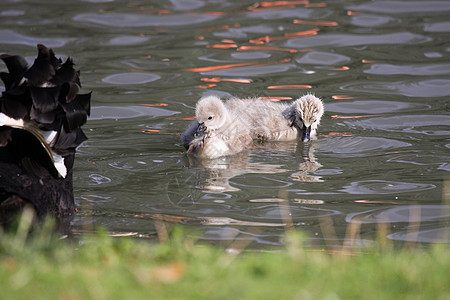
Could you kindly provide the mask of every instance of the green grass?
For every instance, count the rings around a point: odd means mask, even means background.
[[[270,252],[244,252],[240,254],[230,254],[220,248],[196,244],[193,240],[184,238],[176,229],[167,243],[157,244],[143,240],[127,238],[113,238],[102,232],[76,241],[60,240],[47,229],[36,230],[32,235],[28,234],[27,226],[20,226],[14,233],[0,233],[0,299],[207,299],[450,299],[450,256],[448,246],[434,246],[427,249],[391,249],[383,251],[376,249],[360,251],[351,255],[329,253],[304,247],[298,234],[287,236],[289,242],[285,250]]]

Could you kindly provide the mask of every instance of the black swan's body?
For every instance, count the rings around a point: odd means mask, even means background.
[[[0,73],[5,88],[0,99],[0,224],[8,222],[15,212],[27,205],[31,205],[39,218],[49,213],[57,217],[72,215],[75,211],[72,184],[72,172],[76,148],[87,138],[80,127],[85,123],[90,111],[90,102],[91,94],[78,94],[80,86],[79,71],[74,70],[72,61],[69,57],[64,63],[56,58],[52,50],[42,45],[38,45],[38,56],[30,68],[22,56],[4,54],[0,56],[9,71]]]

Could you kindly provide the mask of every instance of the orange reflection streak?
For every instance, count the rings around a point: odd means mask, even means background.
[[[361,62],[364,63],[373,63],[376,61],[363,59],[362,60]]]
[[[300,5],[304,5],[309,4],[309,1],[305,0],[301,1],[268,1],[256,3],[260,5],[258,6],[265,7],[270,7],[283,6]]]
[[[353,119],[364,118],[371,117],[382,116],[380,115],[370,115],[354,116],[345,116],[333,115],[332,114],[331,119]]]
[[[276,62],[264,62],[266,63],[258,62],[250,62],[244,63],[230,64],[215,66],[204,67],[196,68],[190,68],[186,69],[187,71],[196,72],[202,72],[219,70],[230,69],[248,66],[254,66],[254,67],[258,66],[262,66],[274,64],[285,63],[290,61],[292,59],[284,59],[284,60]]]
[[[299,51],[295,49],[282,48],[269,46],[242,46],[238,48],[237,51],[247,51],[264,50],[283,51],[285,51],[291,53],[296,53]]]
[[[292,100],[292,97],[260,97],[257,99],[268,101],[277,102],[283,100]]]
[[[146,130],[141,130],[141,132],[146,133],[158,133],[167,131],[165,130],[149,129],[148,129],[144,129]]]
[[[237,45],[235,44],[214,44],[212,45],[207,45],[206,48],[225,49],[236,48],[237,48]]]
[[[220,41],[223,43],[230,43],[235,44],[236,42],[232,40],[228,39],[224,39]]]
[[[168,104],[164,103],[157,103],[155,104],[140,104],[138,105],[145,106],[168,106]]]
[[[358,203],[362,203],[377,204],[377,203],[382,204],[401,204],[397,202],[382,201],[378,201],[364,200],[356,200],[353,202]]]
[[[297,19],[292,22],[295,24],[303,24],[319,26],[338,26],[338,23],[333,21],[324,21],[318,20],[316,21],[304,20]]]
[[[267,89],[309,89],[313,87],[310,85],[277,85],[275,86],[268,86]]]
[[[347,10],[347,15],[350,16],[360,15],[362,13],[358,12],[354,12],[349,10],[348,12]]]
[[[205,13],[203,14],[210,15],[223,15],[227,14],[227,12],[215,11],[207,11],[202,13]]]
[[[315,7],[325,7],[328,5],[325,3],[309,3],[305,5],[306,8]]]
[[[251,83],[254,81],[250,79],[230,79],[232,78],[227,79],[227,78],[214,77],[212,78],[202,78],[199,80],[206,82],[220,82],[225,81],[229,82],[244,83]]]
[[[267,43],[271,41],[287,39],[294,38],[294,37],[307,36],[317,35],[318,31],[320,31],[320,28],[314,28],[309,30],[298,32],[285,33],[283,36],[279,37],[272,37],[266,36],[255,39],[249,41],[250,43],[259,44],[263,44]]]
[[[320,32],[320,29],[318,28],[314,28],[306,31],[296,32],[289,33],[285,33],[284,37],[288,38],[301,36],[316,35],[319,30]]]
[[[347,66],[343,66],[339,68],[334,68],[328,70],[337,71],[345,71],[351,69]]]
[[[248,62],[247,63],[243,63],[231,64],[215,66],[204,67],[196,68],[190,68],[186,69],[187,71],[196,72],[200,72],[211,71],[229,69],[236,68],[240,67],[247,66],[254,64],[255,63]]]
[[[337,100],[353,99],[357,98],[355,97],[344,95],[334,95],[333,94],[332,99]]]
[[[156,12],[159,14],[171,14],[172,12],[172,11],[164,9],[161,9]]]
[[[203,36],[197,36],[193,38],[196,40],[203,40],[206,38]]]
[[[217,86],[216,84],[210,84],[208,85],[198,85],[197,88],[204,89],[206,89]]]
[[[355,136],[354,134],[341,132],[331,132],[327,134],[325,134],[319,133],[319,136],[324,137],[334,137],[338,136],[347,137]]]

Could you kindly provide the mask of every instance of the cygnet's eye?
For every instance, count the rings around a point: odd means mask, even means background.
[[[210,116],[209,115],[208,120],[212,120],[213,118],[214,117]]]

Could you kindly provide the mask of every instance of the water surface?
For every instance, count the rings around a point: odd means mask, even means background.
[[[154,1],[150,4],[121,1],[19,1],[5,0],[0,3],[0,52],[25,55],[31,63],[36,54],[35,44],[42,43],[53,48],[59,57],[72,56],[80,71],[84,91],[93,91],[92,115],[84,129],[90,139],[79,148],[74,173],[74,189],[78,213],[72,222],[73,232],[89,232],[99,225],[113,232],[155,239],[159,225],[181,224],[188,234],[197,233],[202,241],[227,246],[235,240],[248,240],[255,249],[282,246],[284,229],[292,225],[309,233],[314,244],[342,244],[349,224],[359,224],[361,245],[369,245],[375,239],[378,224],[389,224],[388,238],[398,242],[449,243],[449,179],[450,117],[448,110],[450,91],[449,1],[276,1],[272,2],[234,1]],[[291,100],[310,92],[324,99],[326,111],[319,129],[319,139],[311,142],[268,143],[236,156],[204,161],[184,155],[178,138],[192,118],[196,101],[204,95],[213,94],[223,97],[262,97]],[[322,225],[331,220],[336,236],[331,238]]]

